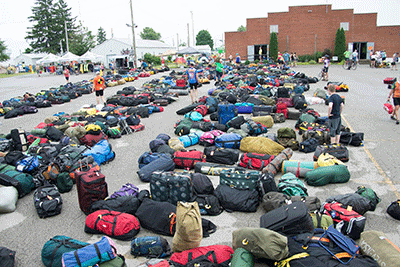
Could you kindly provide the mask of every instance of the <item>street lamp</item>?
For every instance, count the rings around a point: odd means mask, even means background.
[[[135,33],[134,29],[138,26],[134,24],[133,15],[133,13],[132,0],[130,0],[131,17],[131,25],[127,24],[128,27],[131,27],[132,31],[133,44],[134,60],[134,66],[137,67],[137,61],[136,48],[135,37]]]

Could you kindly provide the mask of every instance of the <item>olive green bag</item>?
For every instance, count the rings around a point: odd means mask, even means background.
[[[239,248],[243,248],[249,252],[257,258],[263,258],[278,261],[286,258],[289,256],[288,241],[287,237],[280,234],[274,231],[268,229],[260,228],[249,228],[247,227],[236,230],[232,233],[232,246],[234,250]]]
[[[324,214],[322,214],[317,211],[310,213],[311,217],[312,217],[313,223],[315,228],[327,228],[331,225],[333,225],[333,220],[331,216]]]

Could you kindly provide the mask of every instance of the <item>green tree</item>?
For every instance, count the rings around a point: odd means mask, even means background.
[[[74,32],[71,36],[69,40],[70,52],[80,56],[82,55],[95,46],[95,37],[87,28],[83,26],[81,22],[80,21],[80,26],[79,26],[77,31]]]
[[[214,43],[212,38],[210,34],[207,30],[201,30],[196,36],[196,45],[209,45],[211,49],[213,49]]]
[[[5,61],[9,59],[9,56],[5,53],[7,48],[3,41],[0,40],[0,62]]]
[[[184,42],[182,43],[181,44],[180,42],[179,47],[186,47],[188,45]]]
[[[106,34],[105,30],[101,27],[99,27],[97,35],[97,44],[100,44],[106,41],[107,40],[106,38]]]
[[[28,32],[25,38],[30,41],[30,45],[34,52],[40,52],[57,53],[61,51],[60,43],[61,41],[64,48],[66,47],[65,34],[65,25],[67,26],[68,34],[69,35],[74,33],[76,29],[75,22],[76,18],[71,16],[71,10],[65,2],[64,0],[58,0],[55,2],[52,0],[36,0],[35,4],[32,8],[32,15],[27,18],[33,25],[32,27],[28,27]]]
[[[269,49],[269,57],[271,57],[275,60],[277,60],[278,54],[278,43],[277,36],[275,32],[272,32],[270,36]]]
[[[26,48],[24,53],[29,54],[34,52],[33,49],[32,49],[28,47],[29,48]]]
[[[336,33],[335,42],[334,55],[339,57],[338,58],[339,62],[343,60],[344,60],[344,53],[346,50],[346,39],[345,32],[343,28],[339,28]]]
[[[242,25],[238,27],[237,31],[240,32],[246,32],[247,30],[245,26]]]
[[[155,30],[149,27],[145,27],[141,33],[140,32],[140,37],[144,40],[160,40],[161,38],[161,34],[154,31]]]

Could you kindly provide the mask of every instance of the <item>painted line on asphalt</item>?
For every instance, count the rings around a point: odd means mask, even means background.
[[[400,194],[394,185],[392,181],[383,170],[381,167],[372,155],[368,149],[367,149],[364,144],[363,148],[366,153],[373,163],[377,169],[378,171],[384,179],[386,184],[388,184],[391,189],[398,199],[400,199]],[[355,132],[354,130],[346,119],[344,115],[342,113],[342,117],[351,131],[351,132]]]

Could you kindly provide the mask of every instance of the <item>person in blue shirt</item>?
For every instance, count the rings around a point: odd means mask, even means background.
[[[290,59],[290,55],[286,50],[284,54],[283,55],[283,56],[285,63],[285,65],[289,65]]]
[[[198,98],[197,91],[199,78],[197,69],[194,68],[195,65],[194,62],[190,62],[190,67],[186,72],[187,79],[189,83],[189,87],[192,104],[198,102]]]
[[[236,65],[239,65],[241,61],[241,59],[239,53],[238,54],[237,52],[235,61]]]

